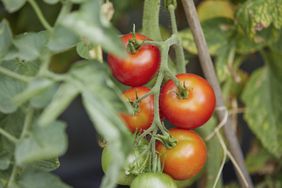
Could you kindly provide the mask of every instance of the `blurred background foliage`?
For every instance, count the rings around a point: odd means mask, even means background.
[[[281,167],[282,147],[282,96],[282,61],[282,0],[277,0],[196,0],[200,20],[209,46],[209,51],[213,58],[219,80],[220,80],[226,102],[231,113],[231,117],[245,155],[247,167],[257,187],[282,188],[282,171]],[[60,117],[68,123],[69,147],[67,154],[62,159],[62,165],[57,172],[66,182],[75,187],[89,187],[92,178],[89,174],[80,176],[74,172],[73,174],[68,171],[75,171],[81,158],[78,153],[81,146],[96,142],[96,138],[91,135],[86,125],[91,124],[81,106],[77,99]],[[134,23],[138,31],[142,31],[142,24],[143,0],[112,0],[115,11],[112,21],[113,25],[122,33],[129,33]],[[14,35],[26,32],[38,32],[44,29],[28,2],[18,11],[11,14],[7,12],[2,3],[0,7],[0,17],[8,20]],[[191,32],[188,27],[183,9],[179,0],[176,13],[177,21],[180,31],[186,58],[190,61],[187,67],[188,72],[202,73],[198,63],[197,52]],[[53,56],[49,68],[56,73],[67,73],[74,63],[81,59],[73,47]],[[208,175],[215,174],[221,160],[221,150],[218,146],[218,141],[214,138],[209,144],[209,157],[207,168],[215,170],[207,173],[199,184],[203,184],[207,187],[211,187]],[[85,151],[91,150],[96,152],[85,152],[84,158],[93,166],[84,172],[92,173],[96,175],[95,186],[100,184],[102,174],[99,161],[100,151],[97,144],[93,146],[82,146]],[[61,7],[61,3],[51,4],[38,0],[39,5],[49,23],[53,25]],[[227,162],[223,172],[223,179],[224,187],[240,187],[235,181],[235,177],[231,163]],[[167,38],[170,34],[169,15],[162,6],[160,13],[161,30],[163,38]],[[217,123],[213,118],[206,127],[211,126],[211,130]],[[80,137],[76,133],[83,135],[87,132],[86,137],[79,142]],[[207,136],[207,129],[198,131]],[[79,5],[75,5],[74,10],[79,9]],[[84,124],[81,128],[74,124]],[[95,172],[94,168],[99,168],[99,173]],[[175,56],[171,51],[171,57]],[[222,187],[223,183],[217,186]],[[82,168],[87,168],[85,164]],[[84,185],[80,182],[84,180]],[[91,158],[95,159],[94,163]]]

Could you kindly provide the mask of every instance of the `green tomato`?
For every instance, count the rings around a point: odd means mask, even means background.
[[[161,173],[145,173],[136,177],[133,181],[130,187],[131,188],[177,188],[177,186],[174,181],[171,177],[165,174]]]
[[[141,157],[140,158],[141,154],[140,151],[138,149],[134,149],[129,155],[126,161],[124,166],[121,170],[118,181],[117,183],[121,185],[130,185],[136,176],[137,175],[143,172],[147,166],[147,164],[145,156]],[[110,147],[105,147],[102,153],[102,168],[105,174],[107,171],[109,169],[112,158],[111,152],[109,148]]]

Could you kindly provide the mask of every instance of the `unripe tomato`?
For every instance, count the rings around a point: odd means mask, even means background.
[[[159,49],[155,46],[147,44],[141,44],[141,46],[135,51],[137,52],[132,53],[128,51],[128,55],[126,59],[121,59],[117,57],[110,54],[108,56],[108,63],[114,77],[122,83],[126,85],[133,86],[140,86],[145,84],[151,80],[157,71],[159,67],[160,63],[160,53]],[[133,38],[133,34],[126,34],[121,37],[123,44],[127,47],[129,40]],[[136,39],[140,44],[145,40],[152,40],[147,37],[143,35],[136,33]]]
[[[136,176],[144,172],[144,171],[147,167],[148,163],[147,156],[142,154],[147,148],[147,144],[148,144],[146,140],[142,140],[142,144],[141,142],[140,145],[135,145],[135,146],[128,156],[124,165],[121,170],[119,174],[118,182],[117,183],[121,185],[130,185]],[[110,163],[115,161],[115,159],[110,150],[110,147],[105,147],[103,150],[101,160],[102,165],[102,169],[104,173],[107,173],[108,168],[109,170]]]
[[[107,147],[103,149],[102,154],[101,161],[102,165],[102,169],[104,173],[107,173],[107,171],[109,168],[111,161],[112,163],[113,157],[108,147]],[[121,185],[130,185],[133,180],[136,176],[132,174],[129,174],[127,173],[125,168],[122,168],[119,174],[118,182],[117,183]],[[129,162],[128,161],[126,165],[128,165]]]
[[[135,178],[130,187],[131,188],[177,188],[177,187],[173,179],[167,175],[162,173],[146,173],[140,175]]]
[[[204,166],[207,158],[207,151],[205,143],[197,133],[191,130],[187,130],[175,128],[169,130],[170,135],[177,140],[176,146],[168,150],[162,143],[158,142],[156,148],[159,153],[162,164],[164,164],[164,172],[172,177],[177,180],[183,180],[191,178],[198,174]]]
[[[172,80],[170,80],[162,86],[160,97],[160,107],[163,116],[175,126],[179,128],[184,128],[191,129],[196,128],[202,125],[209,120],[215,108],[216,101],[214,92],[212,88],[208,82],[203,78],[197,75],[193,74],[189,74],[180,74],[176,76],[180,82],[180,86],[182,87],[182,91],[179,90]]]
[[[138,105],[137,110],[135,114],[120,113],[120,114],[122,118],[125,122],[127,126],[130,130],[131,132],[140,131],[144,130],[150,127],[153,121],[154,117],[154,99],[153,95],[151,95],[141,100]],[[145,94],[149,92],[150,90],[149,88],[142,86],[141,87],[137,87],[131,88],[123,92],[123,96],[132,103],[136,100],[136,97],[140,98],[141,97]]]

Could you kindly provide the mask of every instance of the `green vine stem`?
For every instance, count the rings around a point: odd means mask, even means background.
[[[28,0],[28,1],[34,10],[39,19],[41,23],[44,27],[46,30],[51,31],[52,31],[52,28],[45,18],[43,14],[35,0]]]
[[[176,60],[177,64],[176,65],[178,73],[185,73],[186,71],[186,64],[185,59],[184,52],[181,41],[178,36],[178,32],[176,20],[175,13],[176,6],[175,6],[171,4],[171,5],[168,6],[168,10],[170,15],[171,20],[172,32],[177,38],[177,44],[175,46]]]
[[[5,68],[0,66],[0,73],[7,76],[23,82],[27,82],[28,83],[31,79],[32,78],[22,75],[21,75],[17,73]]]
[[[160,4],[160,0],[145,0],[144,3],[143,21],[142,26],[142,30],[143,34],[153,39],[154,40],[161,41],[162,39],[159,26],[159,14]]]
[[[69,1],[63,1],[62,3],[62,7],[55,23],[55,25],[62,19],[71,11],[72,7],[73,4]]]
[[[7,188],[13,188],[13,185],[16,174],[18,170],[17,166],[15,164],[12,169],[12,170],[7,186]]]
[[[18,139],[6,131],[4,129],[0,128],[0,134],[5,137],[13,143],[15,144],[18,140],[16,140]]]

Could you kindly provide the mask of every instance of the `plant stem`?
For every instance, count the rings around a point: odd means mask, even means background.
[[[3,67],[0,67],[0,73],[1,73],[9,77],[16,79],[20,81],[27,82],[27,83],[33,78],[29,77],[26,76],[22,75],[21,75],[17,73]]]
[[[7,186],[7,188],[13,188],[13,186],[14,180],[17,172],[17,168],[18,169],[16,165],[14,165],[12,169],[12,170]]]
[[[64,1],[62,7],[55,23],[55,25],[62,19],[64,18],[66,14],[67,14],[71,11],[72,7],[73,4],[69,1]]]
[[[32,125],[32,122],[34,111],[32,108],[30,108],[27,113],[25,119],[24,124],[21,135],[20,134],[20,139],[21,139],[25,136],[26,136],[29,130],[31,125]]]
[[[52,29],[52,28],[43,15],[43,14],[35,0],[28,0],[28,1],[34,10],[40,21],[42,25],[43,25],[46,30],[51,31]]]
[[[169,5],[168,9],[170,14],[172,30],[172,32],[175,36],[176,34],[177,40],[177,44],[175,46],[176,59],[177,65],[176,63],[178,73],[185,73],[186,71],[186,67],[184,52],[181,41],[178,36],[178,32],[177,25],[176,21],[175,12],[176,7],[173,5]]]
[[[15,144],[18,140],[16,140],[18,139],[6,131],[4,129],[0,128],[0,134],[7,138],[9,140],[13,143]]]
[[[182,0],[183,5],[187,20],[191,29],[195,42],[198,49],[199,57],[201,66],[206,77],[214,89],[217,101],[217,107],[221,107],[225,106],[221,91],[215,72],[211,58],[209,54],[207,46],[201,26],[199,21],[194,3],[192,0]],[[229,146],[233,156],[235,157],[235,160],[238,164],[239,168],[243,175],[246,179],[248,185],[245,184],[245,182],[237,168],[236,169],[236,173],[240,183],[241,187],[247,187],[252,188],[254,187],[252,181],[244,163],[243,154],[233,129],[231,127],[231,123],[230,118],[228,118],[225,127],[224,125],[224,130],[225,136],[229,144]],[[224,119],[225,113],[221,111],[217,111],[217,115],[220,122]]]
[[[159,27],[159,16],[160,4],[160,0],[145,0],[144,2],[143,21],[142,26],[143,34],[149,37],[154,40],[161,41],[162,39]]]

